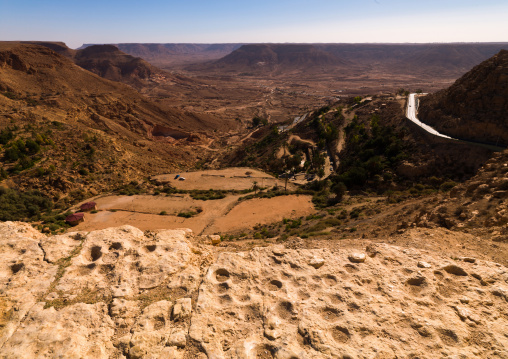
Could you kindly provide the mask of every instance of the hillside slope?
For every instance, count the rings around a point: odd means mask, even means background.
[[[459,79],[449,88],[422,98],[419,110],[419,116],[422,121],[431,125],[441,132],[459,138],[508,146],[508,82],[508,50],[502,50],[496,55],[480,64]]]
[[[75,65],[71,60],[58,54],[46,47],[28,44],[0,43],[0,129],[2,133],[2,146],[0,150],[2,174],[0,180],[7,176],[7,186],[23,189],[38,189],[57,198],[61,195],[78,189],[91,190],[100,190],[170,168],[192,165],[203,150],[187,151],[182,148],[200,139],[194,132],[208,129],[214,124],[208,117],[178,110],[160,107],[141,95],[129,86],[104,79]],[[35,140],[39,146],[26,147]]]

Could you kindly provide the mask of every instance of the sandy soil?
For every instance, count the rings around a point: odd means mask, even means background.
[[[254,199],[242,202],[236,206],[224,217],[217,218],[215,222],[205,233],[224,232],[234,231],[251,228],[257,224],[267,224],[281,221],[285,218],[296,218],[310,214],[315,211],[311,200],[311,196],[295,195],[284,196],[262,199]]]
[[[217,202],[215,201],[199,201],[193,200],[190,196],[181,194],[183,195],[159,196],[140,195],[128,196],[116,196],[114,195],[100,198],[95,201],[99,210],[108,210],[112,209],[152,214],[158,214],[162,211],[165,211],[169,214],[177,214],[182,211],[187,211],[194,209],[210,202]]]
[[[211,170],[191,172],[184,172],[153,176],[155,177],[151,178],[162,183],[167,183],[179,189],[190,190],[207,190],[211,189],[220,190],[243,190],[252,188],[255,180],[259,186],[262,187],[284,186],[284,180],[273,177],[261,171],[250,168],[242,167],[231,168],[220,170]],[[174,179],[177,174],[186,179],[182,181]],[[288,184],[288,190],[295,190],[294,186]],[[250,172],[250,177],[245,173]]]
[[[269,199],[256,199],[239,202],[240,195],[230,195],[223,199],[206,201],[194,200],[189,195],[171,196],[158,196],[138,195],[136,196],[109,196],[96,199],[99,213],[88,213],[84,216],[86,221],[71,229],[81,231],[91,231],[128,224],[143,230],[189,228],[196,234],[208,234],[228,232],[244,229],[248,230],[258,223],[264,224],[279,221],[283,218],[296,218],[314,212],[310,196],[282,196]],[[177,217],[179,212],[197,211],[198,207],[202,211],[193,217],[189,218]],[[161,211],[166,211],[168,215],[160,215]]]

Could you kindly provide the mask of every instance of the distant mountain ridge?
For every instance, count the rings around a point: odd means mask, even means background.
[[[436,71],[441,74],[460,76],[476,64],[492,56],[504,48],[508,48],[508,43],[425,43],[421,44],[393,43],[380,44],[360,43],[272,43],[250,44],[240,43],[204,44],[182,43],[123,43],[114,45],[122,51],[133,56],[139,57],[159,67],[170,68],[175,65],[179,66],[199,63],[204,66],[188,67],[190,71],[212,70],[221,69],[225,71],[245,71],[245,65],[256,69],[259,62],[280,63],[292,67],[299,66],[304,69],[314,63],[317,66],[334,66],[355,65],[365,69],[374,66],[382,71],[401,71],[408,73],[427,71]],[[298,48],[306,50],[305,60],[302,51],[291,51]],[[294,58],[282,55],[292,53]],[[92,45],[85,44],[81,49]]]
[[[234,68],[237,67],[269,67],[274,68],[278,66],[289,67],[324,66],[338,66],[351,64],[349,62],[342,59],[329,52],[325,51],[319,47],[314,45],[300,44],[283,44],[279,45],[273,44],[260,44],[256,45],[244,45],[230,54],[215,62],[213,66]]]
[[[139,57],[158,67],[162,67],[171,66],[177,64],[187,64],[195,62],[202,62],[215,60],[227,55],[244,44],[238,43],[222,43],[210,44],[188,43],[118,43],[109,45],[115,45],[119,50],[136,57]],[[84,44],[78,49],[84,49],[95,44]]]

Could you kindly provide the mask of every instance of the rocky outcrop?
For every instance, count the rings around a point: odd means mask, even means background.
[[[502,50],[498,54],[476,66],[447,89],[422,98],[418,116],[424,122],[434,127],[439,131],[452,137],[508,146],[508,126],[506,122],[508,110],[508,50]]]
[[[450,189],[449,195],[437,202],[420,210],[411,221],[400,227],[422,227],[431,228],[438,227],[471,229],[476,228],[489,227],[494,239],[503,243],[508,231],[508,205],[505,201],[508,197],[508,151],[497,153],[480,168],[475,176],[469,180]]]
[[[508,297],[508,270],[502,265],[473,258],[447,258],[439,254],[381,244],[369,246],[363,250],[293,249],[280,245],[258,248],[243,252],[221,252],[186,230],[143,232],[129,226],[86,233],[71,233],[47,238],[24,223],[0,223],[0,251],[4,256],[0,286],[2,311],[0,357],[11,358],[54,357],[85,358],[342,358],[427,357],[430,352],[445,357],[506,358],[508,343],[507,307]]]

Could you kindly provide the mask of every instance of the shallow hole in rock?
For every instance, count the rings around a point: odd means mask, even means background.
[[[278,315],[281,319],[289,320],[292,319],[294,308],[293,309],[293,304],[290,302],[285,301],[278,304],[276,311]]]
[[[91,263],[86,266],[88,269],[93,269],[97,266],[96,265],[95,263]]]
[[[275,348],[269,345],[264,344],[266,345],[260,345],[256,348],[255,353],[255,358],[258,359],[273,359],[274,357],[275,352]]]
[[[424,284],[425,282],[425,277],[421,276],[417,277],[414,277],[407,280],[406,283],[413,286],[420,286]]]
[[[216,277],[217,281],[222,282],[224,282],[228,280],[230,276],[230,273],[225,269],[221,268],[221,269],[216,270]]]
[[[439,329],[438,332],[440,337],[444,344],[449,345],[454,345],[458,343],[459,339],[456,333],[453,331],[449,329]]]
[[[102,255],[101,247],[97,246],[95,246],[91,248],[91,254],[90,252],[91,258],[91,260],[94,261],[98,260]]]
[[[310,298],[310,294],[304,290],[299,290],[298,292],[298,296],[301,300],[305,300]]]
[[[334,321],[338,319],[340,315],[340,311],[338,309],[331,307],[326,307],[321,310],[321,315],[323,319],[330,321]]]
[[[119,255],[119,253],[115,252],[109,252],[103,257],[103,261],[106,262],[114,262],[118,259]]]
[[[271,291],[275,291],[281,289],[282,287],[282,282],[281,282],[277,280],[271,280],[268,285],[268,289]]]
[[[283,271],[282,274],[282,276],[286,278],[286,279],[293,278],[293,274]]]
[[[356,292],[353,292],[354,296],[359,299],[363,298],[364,296],[364,294],[358,291],[354,291]]]
[[[467,276],[467,274],[461,267],[454,265],[449,265],[443,268],[443,269],[447,272],[454,275],[461,276]]]
[[[338,294],[332,294],[329,296],[332,303],[337,304],[342,303],[344,301],[342,296]]]
[[[106,264],[108,265],[101,265],[100,268],[100,273],[103,274],[107,274],[114,270],[114,265],[110,264]]]
[[[324,281],[328,286],[332,286],[337,284],[337,278],[333,275],[329,274],[323,277]]]
[[[231,303],[233,301],[232,297],[228,294],[226,294],[219,297],[219,299],[220,303],[222,304]]]
[[[352,311],[360,309],[360,306],[354,302],[350,302],[352,303],[348,303],[348,306],[349,310],[353,310]]]
[[[231,344],[232,344],[229,338],[224,338],[221,342],[222,346],[222,350],[225,352],[231,349]]]
[[[344,328],[340,326],[335,326],[337,327],[332,328],[331,333],[332,331],[332,336],[334,340],[340,343],[344,343],[348,341],[349,340],[351,336],[348,330],[349,329]]]
[[[319,276],[316,275],[311,277],[314,282],[318,284],[321,284],[322,282],[322,278]]]
[[[155,330],[159,330],[165,327],[166,322],[165,318],[161,316],[158,316],[154,318],[153,329]]]
[[[111,250],[118,250],[122,249],[122,244],[119,242],[115,242],[108,248]]]
[[[218,289],[219,293],[225,293],[229,288],[230,290],[230,287],[228,283],[227,282],[223,282],[218,285]]]
[[[350,264],[346,264],[345,267],[346,271],[350,273],[353,273],[358,271],[358,268],[354,265]]]
[[[243,296],[239,296],[238,299],[238,300],[243,302],[247,302],[251,300],[251,297],[248,295],[241,295]]]
[[[13,273],[14,274],[18,273],[20,270],[24,268],[24,264],[22,263],[16,263],[11,266],[11,269]]]
[[[281,260],[274,256],[272,258],[275,263],[277,264],[281,264],[282,262]]]
[[[150,252],[151,252],[155,251],[157,246],[155,245],[147,245],[145,248]]]
[[[435,272],[434,270],[434,274],[438,279],[442,279],[444,276],[442,272],[437,270]]]

